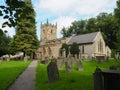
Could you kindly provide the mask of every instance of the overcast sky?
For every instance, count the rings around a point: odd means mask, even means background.
[[[76,20],[87,19],[91,17],[95,17],[96,16],[101,12],[106,12],[111,13],[113,12],[115,7],[116,7],[116,1],[118,0],[32,0],[33,5],[36,12],[36,17],[37,35],[39,39],[40,37],[40,26],[41,22],[43,23],[47,22],[46,21],[48,17],[49,22],[54,24],[55,23],[57,22],[57,28],[58,28],[57,30],[58,34],[57,32],[57,37],[61,37],[61,36],[60,32],[62,27],[64,26],[65,27],[69,27],[71,23],[72,22]],[[11,35],[11,36],[15,34],[15,31],[13,29],[9,29],[7,26],[7,30],[9,30],[9,35]],[[0,0],[0,5],[4,4],[4,0]],[[4,20],[1,20],[0,23],[1,24],[1,22]],[[1,28],[1,25],[0,26]]]

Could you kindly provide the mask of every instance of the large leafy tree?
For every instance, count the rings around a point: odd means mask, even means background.
[[[10,40],[10,37],[5,34],[5,33],[6,32],[0,31],[2,34],[0,37],[0,56],[7,54],[11,53],[10,52],[9,47]]]
[[[118,26],[115,19],[113,14],[103,13],[105,12],[101,13],[95,18],[90,18],[87,20],[74,21],[70,27],[66,29],[65,27],[63,30],[64,33],[62,33],[64,37],[72,36],[74,34],[78,35],[80,34],[89,33],[97,31],[101,30],[100,31],[102,32],[104,39],[106,43],[111,49],[115,49],[116,48],[117,36],[119,36],[117,32],[118,28]],[[119,38],[118,40],[120,41]]]
[[[29,55],[30,55],[35,52],[38,47],[39,43],[38,45],[38,41],[36,33],[36,28],[35,23],[36,25],[35,18],[35,12],[32,5],[31,0],[24,0],[26,5],[27,6],[23,8],[23,12],[21,16],[25,16],[23,17],[18,21],[20,22],[17,22],[16,30],[16,34],[14,38],[15,48],[16,46],[17,51],[22,51],[24,54],[24,58],[26,54]]]
[[[115,18],[117,23],[116,23],[118,27],[117,34],[117,39],[116,46],[119,51],[120,49],[120,0],[118,0],[117,3],[117,7],[114,11],[115,15]]]
[[[22,18],[26,17],[22,14],[26,12],[26,11],[22,9],[25,8],[25,7],[29,9],[29,7],[26,7],[26,5],[24,1],[25,0],[3,0],[5,1],[5,5],[1,5],[0,8],[0,16],[4,18],[2,19],[6,19],[5,23],[4,21],[2,27],[3,28],[7,25],[10,27],[15,27],[16,26],[18,21],[22,19],[20,18]]]
[[[14,38],[15,37],[11,38],[9,44],[8,43],[9,47],[8,48],[9,52],[8,53],[13,55],[17,53],[17,49],[15,45],[15,41]]]
[[[65,37],[69,37],[73,35],[74,34],[78,35],[81,34],[85,33],[86,31],[86,20],[82,20],[80,21],[76,21],[72,22],[72,25],[68,28],[63,27],[62,30],[62,32],[61,32],[64,38]]]
[[[98,23],[97,24],[100,30],[101,30],[104,37],[106,43],[111,49],[115,49],[116,48],[115,44],[116,40],[116,35],[118,28],[118,27],[115,21],[114,15],[105,13],[100,13],[97,17],[97,21]]]
[[[71,29],[71,33],[79,35],[80,34],[84,33],[85,31],[86,24],[86,20],[83,20],[79,21],[75,21],[71,24],[73,25],[68,29],[70,31]],[[72,30],[73,30],[73,31],[72,32]]]
[[[68,37],[69,36],[68,33],[68,29],[67,31],[65,27],[63,27],[61,31],[61,33],[63,36],[64,37]]]
[[[97,23],[97,22],[96,18],[91,18],[89,19],[88,19],[86,27],[86,31],[87,33],[92,32],[94,32],[98,30]]]
[[[74,42],[70,47],[70,52],[73,56],[78,55],[79,55],[80,50],[78,44]]]

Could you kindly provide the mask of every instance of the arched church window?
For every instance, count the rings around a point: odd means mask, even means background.
[[[82,46],[82,54],[84,54],[84,46]]]
[[[100,44],[98,40],[98,52],[100,52]]]
[[[100,52],[103,52],[103,43],[100,39]]]
[[[98,43],[98,52],[103,52],[103,42],[100,40]]]

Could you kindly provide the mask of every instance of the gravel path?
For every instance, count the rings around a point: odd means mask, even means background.
[[[10,86],[8,90],[35,90],[35,80],[36,72],[37,60],[33,60],[29,66],[27,68],[18,78],[19,79],[16,79],[15,83],[14,83]]]

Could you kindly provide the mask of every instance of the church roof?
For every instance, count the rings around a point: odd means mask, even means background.
[[[68,40],[67,44],[70,45],[75,42],[78,44],[84,44],[93,43],[95,40],[98,34],[99,33],[101,32],[94,32],[92,33],[84,34],[76,36],[73,36]]]

